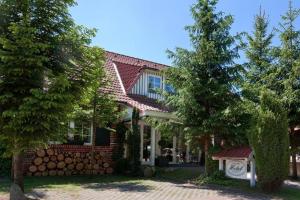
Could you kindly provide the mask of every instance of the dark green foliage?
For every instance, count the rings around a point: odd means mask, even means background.
[[[11,161],[12,159],[10,157],[6,157],[5,154],[6,153],[6,149],[3,143],[1,141],[0,144],[0,177],[2,176],[6,177],[10,176],[11,170],[12,164],[11,166]]]
[[[73,108],[74,103],[81,97],[84,90],[90,83],[96,68],[100,68],[93,58],[98,58],[96,54],[87,46],[90,42],[90,38],[95,35],[95,30],[89,30],[75,25],[68,12],[68,7],[74,5],[74,1],[70,0],[58,1],[44,1],[40,0],[28,1],[23,1],[5,0],[0,2],[0,13],[5,18],[1,18],[0,41],[0,75],[1,79],[0,84],[0,137],[4,140],[10,152],[22,151],[27,148],[31,148],[48,142],[49,140],[56,141],[63,138],[67,120],[67,115]]]
[[[294,145],[294,131],[296,126],[299,126],[300,122],[300,84],[299,80],[300,74],[300,31],[296,24],[300,14],[300,9],[295,9],[292,5],[292,1],[289,1],[289,8],[285,15],[282,16],[282,21],[279,25],[280,27],[278,30],[280,34],[281,46],[277,49],[278,64],[276,74],[277,83],[276,92],[281,96],[284,101],[284,105],[288,112],[288,123],[292,141],[291,140],[292,156],[292,166],[293,171],[292,176],[297,179],[297,175],[296,152],[297,146]]]
[[[130,164],[130,168],[131,172],[133,175],[137,175],[139,174],[140,166],[140,131],[138,123],[139,119],[139,110],[136,108],[134,108],[132,113],[131,128],[127,133],[127,137],[128,153],[128,157]]]
[[[129,160],[125,158],[120,158],[122,159],[119,159],[116,161],[114,169],[115,173],[120,174],[126,174],[131,170],[130,168],[130,164]]]
[[[212,159],[212,155],[220,151],[221,149],[220,147],[216,146],[211,146],[208,151],[208,156],[206,160],[205,161],[205,168],[207,168],[206,172],[205,170],[206,175],[208,175],[209,176],[214,174],[214,173],[219,171],[218,166],[218,161]]]
[[[126,138],[126,133],[128,130],[124,123],[118,123],[116,127],[116,131],[117,139],[118,146],[114,148],[112,156],[112,159],[118,163],[118,160],[122,159],[124,156],[124,146]]]
[[[101,56],[99,48],[92,48],[88,47],[96,31],[94,29],[90,30],[75,24],[69,13],[69,7],[75,4],[75,0],[55,0],[51,1],[37,0],[1,0],[0,5],[0,101],[0,138],[5,144],[7,153],[13,154],[14,160],[14,183],[18,184],[23,191],[23,172],[22,153],[27,149],[44,147],[50,141],[64,140],[69,115],[83,95],[85,90],[91,86],[96,75],[101,69]]]
[[[268,34],[268,26],[269,22],[264,13],[260,8],[260,12],[255,18],[253,35],[247,34],[247,44],[245,50],[246,56],[248,61],[245,65],[245,79],[243,83],[243,96],[252,101],[257,102],[259,101],[259,93],[262,86],[272,89],[274,88],[274,76],[273,74],[275,69],[274,66],[274,57],[272,53],[272,49],[271,45],[273,37],[273,33]]]
[[[248,69],[245,75],[245,81],[243,85],[243,93],[246,98],[245,104],[252,116],[250,121],[252,125],[249,131],[249,140],[255,154],[255,158],[257,166],[258,181],[265,191],[276,191],[281,185],[288,174],[289,164],[289,149],[288,120],[287,115],[288,111],[286,101],[287,95],[284,95],[283,86],[281,81],[285,82],[287,77],[278,77],[285,65],[279,67],[273,54],[271,45],[273,34],[267,34],[268,28],[268,22],[264,13],[261,12],[256,16],[253,36],[248,35],[248,45],[246,49],[246,54],[249,61],[247,64]],[[282,78],[284,80],[278,80]],[[281,62],[279,58],[279,63]]]
[[[217,0],[199,0],[191,7],[191,13],[195,22],[192,26],[187,26],[186,29],[189,33],[190,39],[192,46],[192,50],[177,48],[175,52],[169,52],[169,55],[173,60],[175,67],[169,68],[166,73],[169,82],[174,86],[176,93],[172,94],[166,94],[166,104],[174,109],[179,119],[183,122],[184,130],[189,133],[197,137],[202,136],[208,138],[211,136],[227,135],[231,138],[239,134],[243,135],[240,118],[236,114],[240,114],[235,108],[240,99],[235,86],[238,76],[238,67],[234,64],[234,59],[238,58],[238,48],[235,42],[237,37],[230,35],[230,29],[233,22],[233,17],[216,11]],[[207,139],[207,145],[211,142]]]
[[[252,127],[249,131],[249,140],[254,151],[257,168],[258,180],[260,184],[265,191],[276,191],[281,185],[288,174],[289,166],[289,143],[287,114],[282,102],[276,94],[268,90],[263,90],[261,93],[259,105],[253,109]]]

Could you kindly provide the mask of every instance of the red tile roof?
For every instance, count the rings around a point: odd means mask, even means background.
[[[146,67],[147,68],[157,70],[161,70],[169,66],[162,64],[160,64],[155,62],[149,61],[142,59],[129,56],[123,55],[121,54],[108,51],[106,51],[106,55],[107,59],[111,60],[115,62],[127,64],[134,66]]]
[[[118,62],[114,62],[118,70],[119,74],[124,86],[125,90],[128,91],[132,88],[134,84],[138,79],[141,73],[141,69],[142,71],[143,67],[139,66],[122,63]]]
[[[142,70],[146,69],[157,70],[162,70],[168,66],[161,64],[141,59],[106,51],[106,60],[105,67],[108,77],[110,80],[110,84],[104,88],[104,91],[108,92],[114,95],[117,101],[139,109],[141,111],[149,111],[168,112],[169,110],[155,99],[152,99],[145,96],[129,94],[128,92],[132,87],[139,77]],[[120,77],[121,83],[118,77],[118,73]],[[125,93],[122,88],[122,87],[124,87]]]
[[[225,149],[220,152],[217,153],[212,156],[212,157],[217,158],[249,158],[249,157],[252,152],[251,148],[246,146],[242,147],[236,147],[228,149]]]

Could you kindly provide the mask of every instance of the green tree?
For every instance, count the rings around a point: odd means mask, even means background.
[[[300,124],[300,84],[299,80],[300,72],[299,68],[300,60],[300,30],[296,28],[296,21],[300,14],[300,9],[295,9],[292,5],[292,1],[289,1],[289,8],[287,12],[282,17],[282,21],[279,25],[279,29],[281,45],[278,49],[278,65],[276,73],[276,79],[277,85],[276,89],[277,93],[281,96],[284,101],[284,105],[288,111],[288,119],[289,127],[291,138],[293,138],[294,134],[295,127]],[[296,145],[293,140],[291,140],[292,154],[293,177],[297,178],[296,151]]]
[[[262,89],[258,106],[256,103],[251,110],[252,114],[252,120],[251,118],[252,125],[249,131],[249,140],[255,154],[255,160],[257,164],[257,170],[258,180],[263,190],[270,192],[271,191],[277,191],[280,187],[288,174],[289,166],[289,146],[288,125],[287,114],[280,97],[273,92],[267,89]]]
[[[274,62],[273,49],[271,45],[274,34],[272,33],[268,33],[268,27],[269,23],[264,11],[260,8],[259,14],[255,16],[254,29],[252,35],[246,34],[247,38],[247,42],[245,52],[248,62],[244,65],[245,67],[244,81],[242,86],[243,88],[243,96],[253,101],[258,101],[260,87],[263,86],[273,89],[274,79],[274,74],[273,76],[274,68]]]
[[[92,75],[99,66],[89,59],[93,49],[87,47],[96,31],[75,25],[68,12],[69,6],[75,5],[73,0],[54,1],[32,0],[19,1],[15,0],[1,0],[0,5],[0,108],[0,136],[7,146],[9,152],[13,153],[14,173],[14,182],[23,189],[22,155],[26,149],[45,145],[50,141],[56,141],[65,137],[64,132],[68,119],[68,115],[72,110],[74,105],[82,95],[85,88],[91,84]]]
[[[246,99],[244,101],[252,116],[251,118],[251,127],[248,134],[249,140],[255,154],[255,158],[257,165],[258,173],[258,180],[264,190],[269,191],[274,191],[278,189],[288,174],[289,146],[287,114],[283,103],[276,92],[277,84],[275,84],[276,72],[275,64],[273,54],[273,49],[271,46],[273,35],[272,33],[268,34],[268,21],[264,13],[260,8],[260,13],[255,18],[253,35],[247,34],[248,44],[245,50],[247,57],[249,61],[246,65],[245,81],[243,85],[243,94]]]
[[[217,0],[199,0],[192,6],[191,11],[195,23],[191,26],[187,26],[186,29],[189,33],[190,39],[192,46],[192,50],[177,48],[175,52],[169,51],[169,55],[173,60],[175,66],[167,70],[166,74],[170,83],[174,86],[176,93],[174,94],[166,95],[166,104],[175,110],[178,117],[189,132],[205,138],[205,153],[207,162],[208,150],[212,136],[216,136],[222,133],[230,132],[230,128],[227,117],[226,113],[231,112],[231,109],[236,103],[239,98],[234,89],[234,84],[237,70],[233,60],[238,57],[238,49],[235,45],[235,37],[230,34],[230,28],[234,18],[230,15],[225,16],[220,12],[216,12]],[[210,171],[207,166],[206,171],[209,175]]]
[[[82,92],[82,96],[80,100],[74,107],[74,110],[71,115],[70,118],[79,122],[85,123],[89,124],[92,123],[93,130],[93,137],[91,138],[92,144],[92,162],[94,162],[94,150],[96,138],[96,131],[97,127],[107,127],[110,123],[114,123],[121,116],[121,112],[118,110],[118,106],[112,95],[111,95],[103,90],[109,83],[106,78],[106,75],[103,67],[105,59],[104,51],[97,47],[90,47],[86,60],[90,63],[90,67],[96,69],[90,74],[89,78],[91,79],[89,86]]]

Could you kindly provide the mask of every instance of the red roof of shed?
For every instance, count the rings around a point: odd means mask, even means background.
[[[246,146],[242,147],[236,147],[228,149],[225,149],[220,152],[217,153],[212,156],[212,157],[217,158],[249,158],[250,154],[252,153],[252,149],[249,147]]]

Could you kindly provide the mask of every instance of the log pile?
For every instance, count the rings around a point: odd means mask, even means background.
[[[35,151],[35,156],[30,166],[29,165],[27,176],[62,176],[66,175],[67,176],[79,174],[85,174],[89,175],[91,174],[95,175],[100,174],[109,174],[113,173],[113,169],[105,153],[101,152],[95,152],[93,160],[91,152],[84,153],[78,152],[75,153],[71,152],[60,152],[56,149],[52,149],[42,150],[44,149]]]

